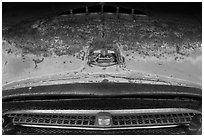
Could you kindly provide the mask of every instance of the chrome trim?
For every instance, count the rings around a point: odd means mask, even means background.
[[[131,16],[135,16],[148,17],[148,15],[142,14],[137,14],[133,13],[135,14],[129,13],[121,13],[107,12],[103,12],[103,15],[116,15],[116,14],[120,15],[124,15],[128,16],[126,15]],[[86,13],[75,13],[65,14],[63,15],[63,14],[59,16],[64,16],[75,15],[88,15],[86,14],[91,15],[99,15],[102,13],[100,12],[90,12]]]
[[[149,126],[133,127],[117,127],[113,128],[107,127],[74,127],[58,126],[53,126],[37,125],[33,125],[19,124],[15,124],[15,125],[27,127],[31,127],[44,128],[49,128],[64,129],[72,129],[87,130],[121,130],[136,129],[148,129],[163,128],[177,127],[180,125],[171,125],[155,126]],[[188,126],[186,125],[188,124],[184,125],[184,126]]]
[[[100,112],[107,112],[111,114],[135,114],[152,113],[175,113],[173,112],[180,113],[196,113],[201,114],[201,112],[197,110],[182,108],[160,108],[158,109],[132,109],[114,110],[20,110],[8,111],[4,113],[3,114],[3,115],[11,113],[29,113],[50,114],[50,113],[53,114],[96,114]]]

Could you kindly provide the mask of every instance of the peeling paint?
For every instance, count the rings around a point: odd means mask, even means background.
[[[3,52],[3,84],[16,80],[30,78],[37,76],[45,76],[54,74],[75,72],[75,76],[81,73],[91,74],[96,73],[108,74],[106,73],[118,73],[139,72],[147,74],[153,74],[157,77],[165,76],[166,78],[173,79],[171,78],[181,79],[197,83],[201,83],[202,63],[202,56],[201,47],[202,39],[201,26],[194,26],[191,24],[181,24],[174,22],[163,21],[151,18],[134,21],[132,17],[127,15],[126,18],[115,18],[114,15],[108,15],[108,17],[99,15],[81,15],[75,16],[61,16],[45,19],[35,21],[24,24],[19,24],[8,29],[3,30],[3,41],[2,45],[3,49],[2,54]],[[118,52],[125,58],[125,62],[122,64],[107,67],[87,66],[88,57],[90,49],[97,48],[96,43],[102,39],[105,43],[105,46],[112,45],[113,48],[118,48]],[[100,47],[101,43],[98,43],[98,47]]]
[[[8,41],[14,43],[16,47],[22,49],[23,52],[28,53],[39,55],[49,56],[54,54],[59,56],[64,55],[72,55],[82,50],[84,46],[89,46],[93,41],[93,39],[101,38],[105,39],[107,44],[118,44],[122,46],[124,51],[132,50],[138,53],[142,56],[148,57],[154,56],[158,58],[163,57],[169,54],[171,55],[175,53],[176,54],[184,56],[188,56],[194,52],[194,49],[201,48],[201,27],[182,24],[172,23],[159,21],[155,19],[152,19],[144,21],[139,21],[135,22],[130,18],[129,20],[119,19],[115,19],[113,14],[112,20],[110,14],[109,17],[104,20],[101,19],[104,18],[100,15],[96,16],[86,15],[77,16],[57,17],[41,20],[35,22],[31,22],[26,24],[18,24],[18,26],[8,29],[3,32],[3,38]],[[100,21],[95,21],[96,18]]]

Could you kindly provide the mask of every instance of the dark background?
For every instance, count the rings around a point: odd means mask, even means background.
[[[68,3],[60,2],[27,2],[28,3],[22,2],[3,2],[2,13],[3,21],[3,26],[12,25],[18,23],[23,20],[35,19],[36,18],[42,17],[53,16],[58,14],[64,11],[68,10],[72,8],[76,8],[87,5],[93,5],[98,4],[97,2],[93,3],[94,2],[66,2]],[[202,2],[148,2],[141,3],[135,2],[136,3],[129,2],[106,2],[106,4],[121,6],[126,7],[135,8],[145,12],[149,15],[152,16],[162,18],[170,18],[179,20],[184,22],[193,20],[195,23],[202,24]]]

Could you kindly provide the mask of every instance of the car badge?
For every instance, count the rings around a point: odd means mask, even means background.
[[[109,116],[98,116],[98,122],[99,126],[109,126],[111,122],[111,117]]]

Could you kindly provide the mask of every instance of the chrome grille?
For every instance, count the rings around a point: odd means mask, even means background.
[[[70,115],[52,114],[9,114],[8,116],[12,118],[14,124],[22,124],[41,125],[45,125],[66,126],[91,126],[95,125],[95,118],[97,118],[93,115]]]
[[[177,135],[186,134],[185,131],[185,127],[180,127],[166,128],[148,129],[136,129],[128,130],[130,129],[122,130],[111,130],[107,131],[91,130],[77,130],[69,129],[71,130],[63,129],[43,128],[29,127],[25,127],[17,126],[16,128],[20,131],[22,132],[18,134],[30,134],[47,135],[70,135],[68,134],[77,135]]]
[[[98,113],[94,114],[84,113],[86,114],[46,114],[40,113],[42,114],[34,113],[11,113],[6,115],[12,119],[12,120],[14,124],[19,125],[34,125],[53,126],[74,127],[100,127],[97,122],[97,119]],[[129,114],[125,113],[121,114],[110,114],[111,122],[111,126],[109,126],[110,129],[110,127],[114,128],[119,127],[130,127],[153,126],[174,125],[179,125],[189,124],[192,118],[195,114],[196,113],[171,113],[167,112],[169,113],[152,113],[141,114],[135,113]]]
[[[113,110],[109,110],[105,111],[101,110],[28,110],[10,111],[3,115],[7,121],[12,121],[14,126],[18,131],[19,134],[185,134],[185,129],[188,128],[190,122],[192,118],[195,114],[202,114],[199,111],[190,109],[170,108],[164,109],[141,109]],[[99,123],[100,120],[104,122],[108,119],[110,120],[110,124],[106,125],[105,124],[101,125]]]
[[[185,124],[190,123],[190,121],[195,114],[196,113],[175,113],[169,114],[169,113],[167,114],[146,114],[128,115],[113,115],[112,118],[112,122],[114,126],[142,126],[161,125],[178,124]]]

